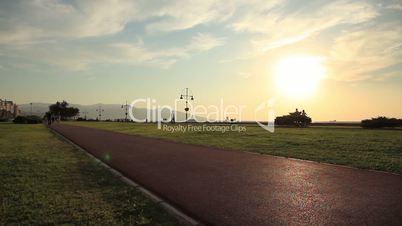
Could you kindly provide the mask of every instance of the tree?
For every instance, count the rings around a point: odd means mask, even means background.
[[[384,128],[386,127],[391,128],[398,127],[402,126],[402,119],[390,118],[389,118],[382,116],[383,117],[379,117],[370,119],[366,119],[361,121],[361,124],[363,128]]]
[[[62,120],[66,120],[67,119],[75,116],[78,115],[80,109],[72,107],[67,107],[70,105],[65,101],[64,100],[61,102],[57,101],[56,103],[49,106],[49,113],[55,116],[60,116],[61,121]]]
[[[280,125],[296,126],[301,127],[307,127],[310,123],[311,125],[312,120],[311,118],[307,116],[306,112],[304,110],[300,112],[297,108],[295,112],[292,112],[287,115],[276,117],[275,122],[275,124]]]

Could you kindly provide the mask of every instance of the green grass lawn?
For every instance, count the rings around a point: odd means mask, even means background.
[[[224,133],[216,132],[192,132],[180,133],[182,132],[171,133],[157,129],[155,124],[140,124],[108,122],[65,122],[72,125],[84,126],[130,134],[135,134],[166,139],[179,142],[203,145],[234,150],[243,150],[273,155],[305,159],[322,162],[353,166],[360,168],[381,170],[391,172],[402,173],[402,130],[372,130],[357,128],[318,127],[308,128],[276,128],[275,133],[270,133],[262,129],[256,125],[247,125],[247,131],[242,133],[234,132],[228,132]]]
[[[136,189],[123,183],[106,169],[84,154],[58,138],[42,125],[17,125],[16,124],[0,124],[0,225],[117,225],[178,225],[178,222],[157,205],[144,196]]]

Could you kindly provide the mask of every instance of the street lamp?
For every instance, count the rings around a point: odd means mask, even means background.
[[[87,120],[87,115],[88,113],[89,112],[86,111],[82,112],[84,115],[84,119]]]
[[[30,106],[30,113],[31,117],[33,113],[33,105],[32,107],[33,103],[31,101]]]
[[[186,114],[186,123],[188,119],[188,110],[189,112],[188,102],[189,100],[193,101],[194,99],[194,97],[191,91],[191,90],[188,89],[190,88],[186,88],[182,90],[180,97],[180,99],[184,99],[186,104],[186,106],[184,110],[185,110]]]
[[[103,111],[104,113],[104,108],[103,110],[101,106],[99,106],[98,109],[95,110],[99,113],[98,117],[99,116],[98,118],[100,122],[101,121],[102,113]]]
[[[121,108],[125,108],[125,120],[127,123],[128,119],[128,109],[130,105],[127,104],[127,100],[126,103],[126,104],[121,106]]]

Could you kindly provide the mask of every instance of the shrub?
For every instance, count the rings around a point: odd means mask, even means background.
[[[383,117],[376,117],[378,118],[366,119],[361,121],[361,126],[364,128],[383,128],[387,127],[392,128],[402,126],[402,119],[391,118]]]
[[[26,124],[27,122],[27,121],[26,117],[22,116],[17,116],[13,121],[14,123],[21,124]]]
[[[38,116],[32,115],[30,116],[28,116],[26,117],[28,121],[28,124],[33,124],[42,123],[42,118]]]
[[[19,124],[37,124],[42,122],[42,119],[40,117],[33,115],[29,115],[31,116],[17,116],[13,121],[14,123]]]
[[[311,118],[307,116],[306,112],[304,110],[300,112],[297,108],[295,112],[292,112],[287,115],[279,116],[275,118],[275,124],[278,125],[294,126],[301,127],[307,127],[310,123],[311,125],[312,120]]]

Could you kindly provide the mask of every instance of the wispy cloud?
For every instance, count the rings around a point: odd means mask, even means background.
[[[234,6],[230,4],[221,3],[210,0],[196,1],[186,1],[182,0],[157,2],[151,1],[111,0],[86,1],[82,0],[76,0],[71,4],[58,0],[41,0],[39,1],[28,1],[14,2],[10,4],[3,3],[0,10],[2,17],[0,37],[0,44],[16,44],[20,42],[26,43],[34,40],[60,38],[65,39],[102,36],[115,34],[122,31],[128,23],[144,21],[146,30],[151,32],[160,31],[172,31],[186,29],[213,21],[214,22],[222,21],[229,17],[234,10]],[[10,6],[13,10],[7,10]]]
[[[401,40],[402,34],[402,28],[393,22],[389,24],[377,25],[369,28],[361,29],[345,33],[341,36],[336,38],[330,54],[330,66],[333,72],[332,78],[340,80],[359,80],[373,78],[377,79],[375,72],[393,65],[402,63],[402,44]]]
[[[262,11],[252,12],[240,18],[231,25],[234,30],[240,32],[251,32],[261,34],[258,39],[252,40],[260,51],[267,51],[271,49],[280,47],[298,42],[327,29],[342,24],[356,24],[369,21],[379,15],[374,6],[363,1],[353,2],[355,1],[334,1],[328,4],[311,4],[307,4],[307,6],[300,6],[297,11],[293,11],[287,12],[283,3],[273,6],[269,11]]]
[[[131,20],[137,11],[133,2],[129,1],[75,1],[75,4],[67,4],[62,1],[56,0],[42,0],[40,1],[22,1],[14,2],[11,7],[9,3],[3,3],[0,11],[2,15],[1,29],[0,38],[0,44],[17,44],[21,42],[25,43],[31,41],[51,38],[68,39],[113,34],[124,29],[125,25]],[[8,10],[9,6],[14,10]]]
[[[234,63],[232,59],[246,60],[264,55],[273,50],[280,51],[282,47],[294,45],[321,35],[332,29],[344,26],[350,32],[340,33],[332,33],[326,37],[327,58],[334,78],[348,80],[370,78],[379,70],[400,63],[401,40],[400,21],[390,25],[385,19],[384,11],[396,14],[402,8],[400,3],[379,5],[369,0],[302,1],[282,0],[232,0],[224,1],[202,0],[178,0],[158,1],[140,0],[136,1],[126,0],[100,0],[96,1],[74,0],[70,1],[54,0],[37,0],[33,1],[0,1],[0,50],[4,57],[12,58],[22,62],[55,65],[64,69],[79,71],[87,70],[89,65],[100,63],[110,63],[136,65],[144,64],[165,68],[169,68],[178,61],[229,43],[234,39],[240,37],[243,48],[247,51],[244,55],[230,53],[226,54],[221,62]],[[164,40],[166,36],[175,32],[186,35],[176,40]],[[130,41],[135,37],[140,37],[139,41],[135,42]],[[153,45],[147,38],[160,43]],[[90,40],[91,45],[86,45],[84,40]],[[130,30],[130,25],[136,29]]]
[[[193,37],[189,45],[187,46],[187,50],[190,51],[206,51],[219,46],[223,45],[225,39],[221,37],[216,37],[210,34],[206,33],[198,33]]]
[[[2,17],[0,35],[0,47],[10,56],[16,57],[20,60],[29,58],[75,71],[85,70],[87,66],[95,62],[136,63],[149,63],[167,68],[182,58],[223,45],[224,39],[207,33],[198,33],[193,36],[190,42],[180,47],[181,43],[177,43],[177,47],[147,48],[143,42],[133,43],[128,43],[117,41],[103,45],[100,49],[87,46],[72,46],[65,42],[90,37],[97,37],[116,34],[124,30],[128,23],[148,20],[152,18],[151,22],[143,22],[146,30],[151,32],[162,31],[166,32],[190,28],[194,26],[212,21],[223,21],[234,9],[225,4],[212,1],[196,1],[192,2],[182,1],[150,2],[152,1],[109,0],[89,1],[75,0],[71,4],[58,0],[43,0],[39,1],[3,2],[0,11]],[[116,50],[120,52],[110,50],[110,46]],[[35,57],[35,54],[40,55],[40,59]]]
[[[33,61],[38,63],[38,65],[47,65],[59,67],[74,72],[87,70],[91,65],[99,63],[112,64],[141,65],[155,66],[167,69],[181,59],[190,57],[194,54],[198,54],[215,48],[224,44],[225,39],[221,37],[217,37],[207,33],[198,33],[191,38],[186,45],[177,47],[155,48],[150,48],[146,46],[142,39],[130,43],[124,42],[113,43],[106,46],[101,46],[98,48],[91,48],[87,46],[77,45],[60,45],[57,43],[25,46],[20,48],[7,48],[8,57],[12,57],[21,63],[25,61]]]
[[[176,63],[179,59],[188,57],[193,54],[198,53],[204,52],[224,44],[224,38],[214,36],[210,34],[204,33],[199,33],[193,36],[191,40],[187,45],[183,47],[160,49],[152,49],[146,48],[142,40],[140,40],[135,43],[118,43],[110,45],[120,50],[121,55],[113,59],[113,61],[130,64],[146,63],[151,64],[162,66],[163,68],[167,68]]]
[[[235,2],[229,1],[199,0],[192,1],[184,0],[178,0],[174,1],[169,1],[161,2],[153,7],[153,9],[149,11],[149,17],[156,17],[155,21],[147,24],[145,29],[149,32],[170,31],[181,30],[191,28],[195,26],[212,22],[215,23],[225,21],[232,15],[235,10]]]
[[[400,10],[402,10],[402,4],[390,4],[392,5],[388,5],[383,8],[389,9]]]

